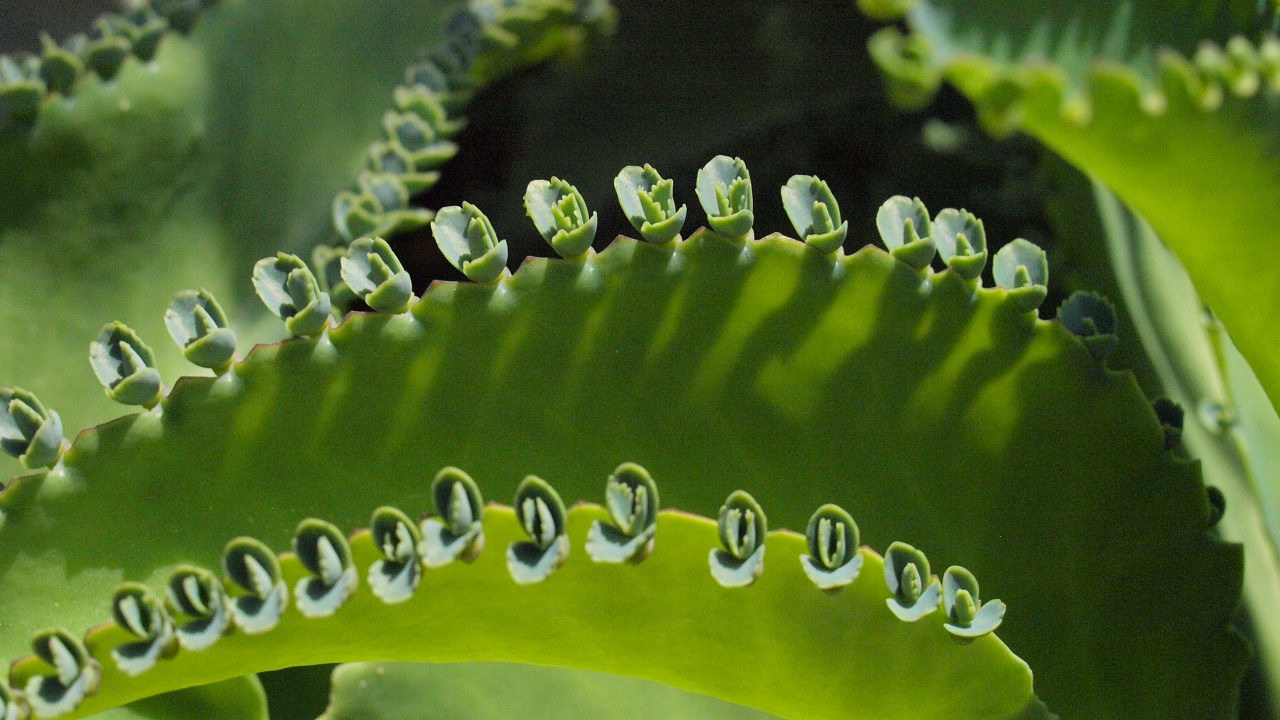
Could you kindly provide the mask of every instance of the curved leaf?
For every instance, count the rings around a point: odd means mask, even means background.
[[[1028,317],[1000,290],[974,289],[950,271],[932,277],[924,294],[920,275],[878,249],[832,259],[778,236],[734,244],[701,232],[671,247],[623,239],[581,262],[535,260],[492,286],[438,284],[411,308],[411,317],[354,315],[323,338],[260,348],[221,379],[184,378],[155,412],[121,419],[81,437],[57,471],[14,483],[2,498],[7,520],[0,532],[0,620],[20,632],[56,622],[87,624],[101,618],[100,605],[114,583],[184,561],[212,566],[229,535],[249,532],[279,549],[297,519],[313,515],[352,529],[380,503],[420,508],[433,468],[462,464],[488,488],[512,487],[524,473],[541,473],[569,500],[600,497],[602,478],[624,458],[640,462],[662,485],[663,504],[712,515],[731,489],[750,488],[776,526],[801,528],[822,502],[836,501],[856,517],[864,539],[880,547],[900,538],[931,552],[939,564],[964,564],[1010,607],[1000,635],[1037,669],[1037,692],[1075,716],[1224,716],[1245,655],[1226,623],[1240,586],[1240,552],[1206,536],[1211,512],[1195,467],[1168,455],[1155,417],[1128,375],[1105,371],[1060,325]],[[779,571],[806,581],[799,566],[772,553],[757,587]],[[538,586],[554,595],[557,581],[584,570],[580,555]],[[697,575],[709,583],[705,552],[717,545],[710,527]],[[188,523],[196,491],[201,523]],[[13,653],[16,632],[0,639]]]

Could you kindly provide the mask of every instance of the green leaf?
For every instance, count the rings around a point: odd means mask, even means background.
[[[227,538],[248,533],[282,549],[299,518],[320,517],[346,530],[363,525],[380,504],[421,513],[432,469],[462,464],[492,496],[502,497],[528,472],[548,478],[565,500],[600,499],[604,477],[623,460],[640,462],[661,485],[664,505],[712,516],[731,490],[748,489],[776,527],[804,528],[815,507],[836,501],[857,519],[863,538],[877,547],[907,540],[943,565],[964,564],[1010,608],[999,635],[1036,669],[1037,693],[1073,716],[1226,715],[1246,651],[1227,623],[1240,585],[1240,551],[1209,538],[1210,508],[1196,468],[1166,452],[1161,427],[1129,375],[1099,369],[1080,342],[1058,325],[1024,314],[1002,289],[974,289],[950,271],[926,278],[875,248],[832,259],[780,236],[735,243],[704,232],[669,247],[623,239],[580,262],[534,260],[493,285],[436,285],[404,316],[354,315],[321,338],[259,348],[221,379],[189,378],[177,383],[158,413],[130,416],[81,436],[57,471],[11,484],[3,496],[0,596],[1,647],[13,654],[21,634],[55,622],[83,628],[103,618],[103,603],[120,579],[162,579],[166,568],[185,561],[213,567]],[[799,564],[809,545],[801,535],[772,534],[766,569],[752,588],[716,589],[706,554],[719,545],[713,523],[693,519],[658,528],[655,552],[640,565],[589,565],[579,549],[598,510],[570,513],[571,558],[543,583],[523,589],[509,583],[501,550],[523,535],[509,513],[485,520],[490,547],[474,562],[426,572],[414,602],[386,607],[362,589],[330,620],[305,620],[290,610],[261,641],[238,634],[201,653],[238,653],[229,666],[189,653],[141,677],[158,690],[169,672],[189,683],[228,667],[360,659],[330,630],[402,639],[410,628],[388,617],[419,617],[434,639],[413,644],[413,653],[436,653],[443,606],[474,614],[450,627],[484,628],[540,597],[563,618],[564,603],[617,602],[619,596],[673,604],[673,614],[702,613],[689,627],[663,622],[645,628],[663,646],[732,617],[737,628],[712,634],[727,643],[749,616],[716,613],[707,593],[739,603],[774,592],[792,615],[758,616],[759,642],[800,652],[822,647],[823,662],[865,663],[881,679],[892,650],[834,655],[804,618],[841,632],[932,633],[904,678],[929,678],[919,693],[945,692],[918,663],[945,662],[937,652],[989,648],[988,639],[959,647],[942,628],[943,612],[906,625],[889,614],[879,561],[869,554],[859,581],[835,596],[814,589]],[[519,659],[619,671],[591,647],[622,648],[636,664],[625,671],[711,692],[782,714],[804,715],[781,704],[825,702],[798,678],[764,690],[726,690],[716,662],[685,668],[612,635],[607,642],[521,643]],[[469,634],[454,634],[458,654],[415,659],[511,659],[513,620],[492,633],[487,657],[463,649]],[[855,622],[830,622],[829,610],[803,611],[796,603],[828,603],[851,613],[873,588],[875,611]],[[614,611],[575,605],[584,626],[615,633]],[[903,689],[868,677],[838,701],[875,704],[875,689]],[[458,602],[408,610],[431,592],[464,592],[468,583],[487,583]],[[650,597],[642,580],[677,565],[688,576]],[[358,535],[354,547],[361,569],[384,554]],[[974,708],[966,701],[909,708],[913,718],[930,709]],[[799,672],[796,662],[767,662],[769,674]],[[949,681],[978,682],[992,673],[954,674]],[[186,522],[198,492],[201,523]]]
[[[207,685],[203,685],[154,696],[120,708],[112,709],[94,716],[98,720],[268,720],[267,701],[261,685],[256,676],[248,675]]]
[[[590,716],[616,720],[647,720],[654,717],[672,720],[770,720],[771,715],[657,683],[579,670],[567,670],[503,663],[416,664],[400,663],[355,663],[335,669],[330,707],[320,720],[506,720],[517,716],[546,720],[576,720]]]

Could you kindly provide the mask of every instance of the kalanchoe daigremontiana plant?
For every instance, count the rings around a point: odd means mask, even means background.
[[[360,298],[345,281],[342,276],[342,263],[347,255],[347,248],[340,246],[317,245],[311,255],[313,272],[322,290],[330,296],[331,310],[339,320],[347,313]]]
[[[24,696],[36,718],[51,718],[71,712],[88,696],[94,694],[98,689],[102,674],[101,664],[91,656],[80,639],[64,629],[56,628],[38,632],[31,642],[34,653],[53,674],[33,674],[23,686]],[[22,711],[18,710],[16,714],[21,715]]]
[[[574,186],[554,176],[550,181],[536,180],[530,182],[524,196],[524,205],[538,232],[561,257],[569,259],[581,257],[590,247],[597,230],[598,214],[589,212],[585,201]]]
[[[881,205],[876,217],[876,224],[880,237],[891,254],[922,273],[928,268],[936,254],[936,247],[929,213],[920,198],[908,198],[904,196],[894,196]]]
[[[596,563],[641,563],[653,550],[655,546],[659,500],[657,485],[645,469],[633,463],[623,463],[606,480],[605,504],[612,522],[594,521],[588,534],[586,552]]]
[[[937,578],[931,576],[929,563],[924,554],[912,546],[902,542],[894,542],[885,553],[884,573],[886,582],[892,595],[885,601],[896,616],[905,622],[915,622],[936,610],[940,600],[940,589]]]
[[[1004,603],[999,600],[991,600],[984,602],[980,600],[978,582],[967,569],[957,566],[947,568],[943,578],[943,599],[947,620],[944,628],[959,640],[968,641],[994,631],[1000,626],[1006,611]]]
[[[98,337],[90,346],[90,362],[107,395],[113,400],[122,404],[152,407],[159,402],[163,386],[151,348],[139,338],[132,329],[120,322],[114,322],[103,326]]]
[[[860,538],[858,526],[851,516],[838,505],[826,504],[819,508],[810,519],[806,529],[806,537],[809,553],[801,557],[801,562],[807,576],[821,590],[836,590],[849,585],[857,579],[863,564],[863,557],[858,551]]]
[[[477,484],[467,473],[451,465],[440,470],[432,481],[430,492],[439,518],[428,518],[422,521],[419,551],[427,568],[441,567],[454,561],[473,562],[485,546],[483,526],[484,501]]]
[[[33,394],[20,388],[0,388],[0,449],[21,461],[27,468],[34,469],[53,466],[62,455],[64,441],[61,420],[57,412],[49,409]]]
[[[660,245],[679,238],[686,219],[688,205],[682,204],[677,208],[674,198],[674,182],[664,178],[650,165],[641,166],[626,166],[615,178],[614,185],[617,196],[624,213],[635,229],[646,241]]]
[[[842,222],[838,204],[826,183],[815,176],[794,175],[781,190],[783,206],[797,233],[797,238],[825,253],[833,253],[842,246],[848,231],[848,221]]]
[[[255,265],[253,275],[253,286],[259,298],[273,314],[285,321],[286,329],[295,337],[318,335],[328,324],[331,310],[331,302],[328,294],[321,290],[315,277],[305,263],[295,255],[278,253],[276,257],[264,258]]]
[[[725,587],[744,587],[752,584],[763,574],[766,544],[767,520],[763,511],[751,495],[743,490],[733,491],[719,510],[718,525],[721,548],[710,549],[709,558],[711,573],[717,583]]]
[[[697,172],[696,194],[707,217],[708,225],[716,232],[731,239],[742,239],[751,235],[754,221],[753,196],[750,175],[742,159],[720,155],[710,161]]]
[[[979,282],[987,260],[986,234],[982,221],[967,210],[948,208],[939,212],[933,220],[932,229],[932,236],[940,256],[947,266],[971,282]]]
[[[1076,291],[1058,309],[1057,317],[1063,326],[1073,334],[1079,337],[1094,358],[1102,362],[1115,351],[1118,345],[1118,338],[1116,334],[1116,313],[1110,302],[1098,294],[1086,291]]]
[[[193,364],[223,373],[234,359],[236,351],[236,335],[228,325],[227,317],[218,302],[206,289],[182,291],[175,295],[164,315],[167,330],[182,350],[184,357]]]
[[[345,284],[372,309],[379,312],[400,313],[405,311],[413,297],[412,282],[400,261],[385,240],[375,237],[358,239],[350,245],[341,261],[341,277]]]
[[[996,253],[993,264],[993,273],[997,286],[1007,290],[1011,299],[1021,310],[1029,312],[1039,307],[1047,295],[1048,266],[1045,254],[1038,246],[1022,238],[1017,238],[1003,247]]]
[[[445,258],[472,281],[482,283],[493,283],[505,274],[508,254],[507,243],[499,238],[488,218],[477,208],[465,201],[461,206],[452,206],[440,209],[431,225],[432,231],[437,244]]]
[[[506,551],[507,566],[512,578],[517,584],[524,585],[542,582],[565,563],[570,552],[570,545],[566,532],[567,513],[559,494],[541,478],[530,475],[525,478],[517,489],[513,506],[529,541],[511,542]]]

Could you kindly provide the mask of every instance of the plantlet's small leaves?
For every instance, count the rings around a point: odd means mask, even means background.
[[[185,358],[197,366],[213,369],[220,373],[228,368],[236,353],[236,337],[234,331],[228,327],[227,317],[216,299],[206,289],[181,291],[175,295],[164,315],[165,324],[171,336],[182,350]]]
[[[56,412],[49,409],[33,394],[20,388],[0,388],[0,449],[19,460],[30,469],[53,466],[61,456],[64,444],[63,431],[60,417]]]
[[[932,48],[926,39],[916,34],[904,36],[898,28],[890,26],[882,29],[873,34],[868,41],[868,53],[883,72],[888,85],[887,89],[890,97],[897,106],[905,110],[917,110],[926,106],[935,96],[942,81],[942,74],[931,57]]]
[[[708,223],[713,230],[724,237],[736,240],[746,239],[751,233],[754,220],[752,187],[749,173],[742,159],[719,155],[708,162],[697,174],[696,193],[707,217]]]
[[[300,523],[293,539],[293,549],[299,560],[311,575],[298,581],[294,591],[295,603],[299,611],[307,618],[328,617],[337,611],[356,591],[359,580],[349,543],[345,535],[332,524],[316,519],[307,519]]]
[[[528,184],[524,197],[524,207],[539,233],[561,257],[568,259],[580,257],[590,248],[597,230],[598,214],[589,212],[585,201],[577,189],[566,181],[553,177],[550,181],[534,180]]]
[[[823,590],[836,590],[852,583],[857,579],[864,561],[858,550],[860,537],[857,524],[843,508],[833,504],[825,504],[815,511],[808,524],[806,531],[809,554],[801,556],[800,560],[806,574],[817,587]]]
[[[121,644],[112,649],[112,658],[120,671],[131,677],[139,675],[153,667],[160,658],[172,656],[178,646],[173,623],[160,602],[147,586],[137,583],[126,583],[117,588],[112,599],[112,613],[115,624],[132,635],[138,640]]]
[[[920,198],[908,198],[904,196],[894,196],[881,205],[876,217],[876,224],[880,237],[891,254],[917,271],[924,272],[932,262],[937,251],[932,235],[932,226],[929,214]]]
[[[225,576],[242,592],[231,598],[231,613],[237,627],[249,635],[265,633],[277,625],[285,609],[289,597],[277,556],[266,546],[254,538],[240,537],[229,542],[223,554],[223,568]]]
[[[505,273],[508,252],[506,240],[500,240],[488,218],[475,206],[465,202],[460,206],[452,206],[440,209],[431,225],[434,237],[441,251],[449,262],[474,282],[492,283]]]
[[[166,600],[176,619],[176,637],[182,648],[191,651],[198,651],[208,648],[231,629],[231,617],[228,607],[229,601],[221,582],[213,574],[202,568],[183,564],[173,570],[166,584]]]
[[[999,627],[1006,611],[1004,603],[999,600],[991,600],[984,603],[980,600],[977,580],[967,569],[957,566],[947,568],[943,578],[943,593],[944,607],[948,620],[943,627],[959,640],[969,641],[992,632]]]
[[[389,313],[401,313],[405,311],[413,297],[411,278],[386,241],[379,237],[359,239],[352,243],[341,261],[341,276],[346,285],[375,311]]]
[[[1093,357],[1101,362],[1113,353],[1118,346],[1118,338],[1116,334],[1116,324],[1117,320],[1114,308],[1107,299],[1098,294],[1086,291],[1076,291],[1058,308],[1058,319],[1067,330],[1080,339]]]
[[[347,248],[340,246],[317,245],[312,251],[312,267],[321,289],[330,296],[332,313],[339,319],[347,313],[360,298],[342,278],[342,262],[347,253]]]
[[[517,584],[526,585],[544,581],[568,559],[570,545],[566,532],[566,510],[558,493],[548,484],[540,478],[531,475],[524,478],[517,490],[513,504],[520,522],[530,541],[514,542],[508,547],[506,556],[507,566],[512,578]]]
[[[606,504],[612,523],[593,521],[588,533],[586,551],[594,562],[615,564],[625,562],[640,563],[652,553],[655,543],[659,498],[656,484],[645,468],[633,463],[623,463],[606,481]]]
[[[934,219],[932,235],[941,258],[948,266],[967,281],[979,281],[987,260],[987,255],[985,231],[982,220],[965,210],[946,208],[938,213]]]
[[[427,518],[422,522],[419,552],[426,567],[440,567],[457,560],[472,562],[484,548],[483,517],[484,502],[477,484],[465,471],[449,466],[439,471],[433,480],[430,490],[439,518]]]
[[[91,37],[86,46],[84,57],[86,68],[92,71],[105,81],[114,79],[130,53],[131,43],[127,37],[120,35],[104,35],[95,39]]]
[[[387,604],[397,604],[409,600],[416,590],[423,574],[418,549],[422,539],[416,524],[403,512],[394,507],[384,506],[374,511],[369,529],[375,545],[381,552],[381,558],[372,563],[368,572],[368,582],[374,595]]]
[[[1007,290],[1011,301],[1023,312],[1029,312],[1038,308],[1047,295],[1048,265],[1044,251],[1034,244],[1022,238],[1017,238],[1003,247],[996,253],[993,264],[993,273],[996,285]]]
[[[278,253],[276,257],[265,258],[256,263],[253,273],[253,285],[258,296],[271,312],[285,321],[286,330],[296,337],[318,335],[328,324],[331,308],[330,296],[321,290],[312,272],[300,258],[293,254]]]
[[[889,607],[898,618],[907,622],[914,622],[937,609],[940,598],[940,587],[937,579],[931,577],[929,563],[924,554],[912,546],[902,542],[893,542],[885,553],[884,564],[886,582],[893,596],[885,600]]]
[[[465,126],[465,121],[458,119],[451,119],[441,98],[443,93],[416,81],[416,75],[407,86],[397,87],[393,92],[393,100],[395,107],[403,113],[410,114],[427,123],[439,138],[450,138]],[[416,66],[410,66],[410,75],[414,70]],[[426,67],[435,68],[427,62]]]
[[[797,237],[825,254],[833,253],[841,247],[847,235],[848,221],[842,221],[837,201],[826,183],[815,176],[793,175],[781,190],[784,208],[797,233]]]
[[[744,587],[752,584],[763,574],[767,523],[764,512],[749,493],[739,490],[732,493],[721,507],[718,516],[718,530],[723,549],[712,549],[708,555],[712,577],[723,587]]]
[[[453,158],[458,153],[458,146],[453,142],[440,138],[437,128],[428,120],[412,112],[399,113],[389,110],[383,117],[383,126],[387,137],[398,143],[409,155],[415,168],[420,171],[436,168]],[[429,112],[435,108],[423,108]],[[436,121],[444,125],[444,119]]]
[[[47,34],[42,34],[41,41],[43,45],[40,68],[40,76],[46,84],[48,91],[69,96],[73,86],[84,70],[84,66],[79,56],[61,47]]]
[[[32,642],[34,654],[55,670],[53,675],[36,674],[28,678],[24,687],[24,695],[36,718],[52,718],[72,711],[88,696],[96,692],[101,679],[101,668],[97,661],[90,656],[81,640],[62,628],[54,628],[37,633]]]
[[[23,698],[17,697],[4,681],[0,679],[0,720],[28,720],[30,714]]]
[[[659,245],[678,239],[686,219],[687,205],[681,204],[677,210],[673,196],[673,181],[664,178],[649,164],[642,166],[626,166],[615,178],[614,185],[617,196],[624,213],[633,226],[647,242]]]
[[[90,362],[108,397],[122,404],[152,407],[159,402],[163,385],[158,371],[155,367],[154,353],[148,345],[143,342],[131,328],[117,321],[103,326],[97,339],[90,344]]]

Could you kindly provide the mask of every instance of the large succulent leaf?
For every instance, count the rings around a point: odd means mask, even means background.
[[[1226,625],[1239,588],[1240,553],[1207,537],[1209,509],[1196,467],[1169,456],[1151,410],[1127,375],[1107,372],[1057,323],[1038,322],[1013,307],[1002,290],[978,290],[945,272],[922,294],[920,274],[872,248],[836,261],[777,236],[743,245],[702,234],[669,249],[623,239],[582,263],[536,260],[494,286],[438,285],[404,317],[354,316],[324,339],[260,348],[221,380],[185,378],[154,413],[127,417],[82,436],[56,471],[12,484],[3,498],[7,520],[0,534],[0,609],[5,653],[21,652],[20,635],[55,622],[81,627],[105,617],[104,599],[122,578],[162,578],[163,569],[181,561],[212,566],[229,535],[250,533],[281,549],[297,519],[317,515],[349,529],[365,524],[372,508],[387,502],[421,510],[427,475],[447,463],[467,467],[493,495],[503,496],[525,472],[542,473],[570,500],[599,497],[602,476],[624,459],[641,462],[663,483],[663,503],[711,515],[731,489],[750,488],[776,526],[802,528],[815,507],[833,500],[851,511],[874,546],[900,538],[968,567],[1012,609],[1000,635],[1037,669],[1037,692],[1073,717],[1226,717],[1243,659],[1243,646]],[[314,624],[288,615],[267,664],[327,659],[319,649],[301,660],[283,639]],[[773,563],[760,583],[781,582],[798,567]],[[520,597],[578,598],[516,594],[503,583],[493,611]],[[374,611],[343,616],[385,633]],[[571,561],[560,573],[590,579],[596,570]],[[181,656],[174,665],[208,673],[209,667]],[[237,639],[227,652],[260,646]],[[773,694],[758,706],[778,710]]]
[[[1257,48],[1273,10],[1272,4],[1247,1],[1018,4],[952,0],[916,2],[906,18],[928,49],[907,63],[886,62],[888,67],[928,66],[924,74],[943,75],[973,100],[988,123],[998,131],[1020,126],[1084,171],[1096,176],[1149,221],[1182,261],[1201,296],[1228,329],[1274,403],[1280,400],[1280,356],[1274,352],[1280,320],[1280,244],[1270,232],[1264,209],[1280,206],[1275,69]],[[1238,34],[1239,63],[1222,49]],[[1214,43],[1202,51],[1201,40]]]
[[[559,670],[535,666],[504,663],[419,664],[402,663],[357,663],[340,666],[334,673],[332,699],[327,713],[319,720],[503,720],[514,717],[535,717],[545,720],[575,720],[586,717],[606,717],[615,720],[645,720],[656,717],[672,720],[770,720],[771,715],[647,681],[578,670]]]
[[[261,685],[255,676],[243,676],[211,684],[198,686],[150,697],[120,708],[110,710],[95,716],[98,720],[268,720],[267,701]]]
[[[1219,527],[1225,539],[1244,544],[1248,556],[1243,593],[1250,607],[1253,630],[1272,690],[1280,688],[1280,617],[1272,610],[1280,605],[1280,574],[1276,538],[1280,538],[1280,504],[1277,483],[1280,478],[1280,421],[1252,372],[1218,322],[1205,309],[1185,271],[1144,220],[1127,209],[1109,190],[1095,182],[1093,189],[1106,232],[1107,244],[1126,306],[1166,393],[1186,411],[1176,427],[1182,441],[1200,460],[1226,498],[1226,509]]]

